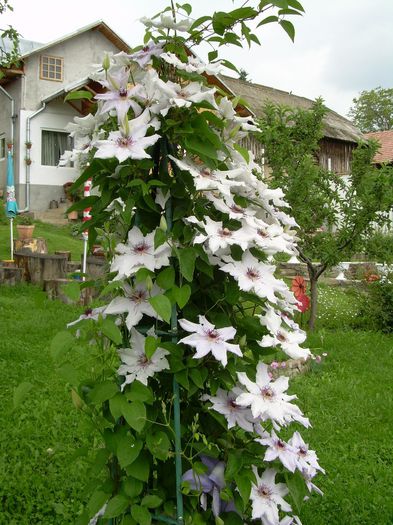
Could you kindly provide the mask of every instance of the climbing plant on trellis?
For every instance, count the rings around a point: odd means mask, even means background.
[[[217,51],[209,52],[209,65],[194,56],[193,45],[204,39],[213,44],[259,41],[248,24],[278,22],[293,38],[293,27],[287,17],[303,10],[297,0],[278,1],[241,8],[192,21],[190,4],[176,5],[144,22],[147,27],[145,47],[107,57],[96,77],[107,90],[96,97],[98,111],[69,125],[76,145],[69,157],[75,161],[87,157],[89,164],[75,185],[80,185],[91,177],[98,194],[87,197],[73,207],[90,208],[92,218],[88,221],[90,241],[98,234],[105,246],[109,267],[102,298],[107,298],[107,305],[87,311],[75,323],[76,339],[68,331],[57,335],[52,345],[53,354],[72,386],[73,404],[90,416],[96,432],[96,449],[91,471],[91,497],[78,523],[150,524],[152,520],[176,524],[240,524],[258,518],[265,524],[292,524],[307,491],[318,490],[311,481],[320,468],[315,453],[307,447],[297,430],[287,442],[279,438],[279,431],[293,422],[308,427],[310,422],[293,402],[296,396],[287,394],[288,378],[273,378],[268,363],[272,354],[308,359],[310,351],[300,346],[306,338],[292,318],[298,304],[286,284],[275,276],[275,255],[281,253],[295,254],[294,230],[281,189],[270,190],[251,154],[240,145],[241,139],[257,129],[251,118],[237,115],[239,100],[233,100],[207,81],[231,64],[217,60]]]

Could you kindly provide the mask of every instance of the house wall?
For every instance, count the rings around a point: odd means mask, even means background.
[[[14,114],[17,118],[14,118],[14,135],[12,138],[12,101],[0,90],[0,138],[5,137],[6,143],[13,142],[14,146],[14,163],[18,161],[19,141],[19,125],[20,127],[18,116],[20,108],[21,86],[21,79],[19,77],[3,87],[14,100]],[[0,189],[5,191],[6,181],[6,158],[0,160]],[[16,182],[18,174],[14,165],[14,175]]]
[[[25,59],[25,68],[26,86],[23,104],[23,109],[30,110],[36,110],[41,104],[41,100],[64,87],[76,81],[84,78],[94,71],[94,64],[101,64],[105,52],[111,52],[118,53],[119,51],[114,44],[113,44],[99,32],[92,30],[69,39],[62,43],[50,47],[46,49],[41,53],[38,52]],[[62,82],[40,79],[40,60],[41,54],[62,57],[64,60],[64,73]]]
[[[340,175],[346,175],[350,173],[351,169],[353,151],[356,146],[354,143],[331,139],[326,137],[320,141],[320,149],[316,156],[320,165],[324,168],[334,172]]]
[[[26,180],[30,177],[30,210],[37,211],[47,210],[52,199],[58,200],[64,196],[63,184],[69,181],[73,181],[79,176],[79,172],[76,168],[41,165],[41,138],[42,130],[60,131],[64,131],[65,127],[77,114],[69,105],[64,103],[60,100],[51,102],[46,106],[45,110],[38,114],[30,120],[30,127],[31,131],[30,135],[32,144],[30,155],[32,162],[30,166],[27,167],[23,155],[19,161],[20,179],[16,187],[19,207],[23,208],[27,205],[25,201]],[[20,142],[24,141],[24,135],[26,127],[26,118],[35,112],[22,110],[20,114],[21,128],[21,133]]]

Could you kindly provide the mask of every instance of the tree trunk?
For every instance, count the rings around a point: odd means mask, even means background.
[[[309,269],[310,283],[310,292],[311,298],[310,315],[308,324],[309,330],[313,331],[315,328],[315,323],[317,318],[318,296],[318,289],[317,285],[318,281],[318,276],[316,276],[316,272],[312,271],[311,273]]]

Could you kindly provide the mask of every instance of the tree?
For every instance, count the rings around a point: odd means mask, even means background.
[[[311,110],[295,109],[270,104],[265,107],[265,115],[259,122],[261,133],[259,137],[264,146],[266,160],[271,172],[268,177],[274,187],[281,187],[291,208],[291,212],[298,225],[297,233],[299,258],[307,265],[311,290],[311,307],[309,327],[314,329],[317,313],[318,281],[321,276],[328,269],[362,249],[367,239],[375,230],[375,226],[381,226],[388,221],[388,211],[393,207],[393,168],[387,167],[378,170],[371,163],[377,147],[377,143],[359,144],[353,154],[352,169],[347,180],[321,167],[315,160],[319,147],[319,141],[323,135],[323,118],[326,112],[321,100],[317,100]]]
[[[353,105],[350,109],[348,115],[359,129],[363,132],[383,131],[393,129],[393,88],[384,88],[378,87],[368,91],[362,91],[358,98],[353,98]]]
[[[249,78],[249,74],[246,70],[241,68],[239,71],[239,76],[238,78],[243,81],[250,81]]]
[[[8,26],[8,28],[0,28],[0,67],[7,68],[18,62],[19,56],[19,40],[20,34],[12,26]],[[8,10],[13,12],[13,7],[10,5],[8,0],[0,0],[0,15]],[[0,70],[0,79],[3,74]]]
[[[261,169],[239,143],[250,129],[258,129],[248,117],[239,117],[234,110],[238,100],[225,97],[205,79],[222,67],[220,62],[205,64],[186,52],[185,45],[195,38],[222,43],[234,42],[239,24],[244,37],[252,39],[246,21],[257,19],[267,4],[257,2],[256,8],[244,7],[196,20],[190,19],[190,4],[178,5],[144,22],[148,30],[145,44],[126,57],[122,53],[105,59],[98,77],[108,92],[97,95],[98,113],[77,119],[72,128],[76,144],[84,148],[74,154],[88,157],[89,165],[74,186],[90,179],[99,192],[73,205],[74,209],[91,208],[92,219],[87,222],[92,243],[96,233],[102,235],[110,268],[102,294],[110,302],[102,308],[81,315],[75,340],[68,331],[55,338],[51,352],[73,387],[74,404],[91,416],[100,436],[92,483],[95,490],[78,524],[87,524],[90,518],[145,525],[155,520],[176,524],[241,524],[255,518],[274,525],[294,522],[288,498],[298,510],[320,465],[297,431],[287,444],[279,438],[280,429],[295,421],[307,427],[309,423],[287,393],[288,378],[271,379],[264,355],[281,349],[290,357],[307,358],[311,352],[298,345],[306,336],[291,318],[297,304],[285,283],[274,275],[275,267],[268,258],[285,248],[293,254],[294,238],[281,224],[289,222],[280,191],[270,190],[261,179]],[[264,232],[273,222],[276,233],[275,242],[266,245]],[[279,11],[283,4],[299,10],[296,0],[278,1]]]

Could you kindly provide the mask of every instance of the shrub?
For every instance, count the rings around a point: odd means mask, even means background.
[[[373,235],[366,243],[365,248],[365,253],[369,260],[375,261],[388,264],[393,262],[393,234],[384,234],[378,232]]]
[[[393,333],[393,274],[389,274],[376,281],[367,283],[367,295],[360,308],[358,319],[360,325],[361,323],[362,328],[381,331],[387,333]]]
[[[31,225],[33,224],[33,220],[29,215],[21,214],[23,215],[18,215],[15,220],[16,224],[21,225]]]

